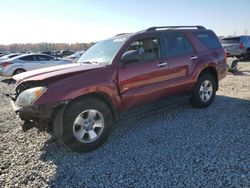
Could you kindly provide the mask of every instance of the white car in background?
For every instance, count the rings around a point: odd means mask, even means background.
[[[23,54],[20,53],[10,53],[12,54],[5,55],[0,57],[0,62],[3,61],[4,61],[11,58],[12,58]]]
[[[68,60],[72,62],[73,63],[75,63],[81,56],[85,51],[86,50],[81,50],[83,51],[78,51],[73,54],[69,56],[67,56],[62,59],[67,60]]]
[[[0,61],[0,75],[3,76],[11,77],[12,76],[23,72],[32,70],[42,68],[59,65],[67,64],[72,63],[68,60],[64,60],[48,55],[42,54],[38,54],[32,53],[34,54],[26,54],[18,56],[8,59],[4,61]]]

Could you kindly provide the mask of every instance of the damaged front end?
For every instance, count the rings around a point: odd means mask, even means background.
[[[10,94],[5,95],[10,98],[11,104],[14,110],[24,122],[22,126],[23,130],[25,131],[35,126],[35,127],[43,129],[43,130],[49,128],[47,124],[53,123],[55,116],[56,116],[57,108],[63,105],[65,103],[63,102],[58,102],[46,104],[41,104],[37,105],[36,102],[47,90],[46,84],[35,81],[34,82],[30,81],[28,82],[20,83],[15,89],[15,94]]]

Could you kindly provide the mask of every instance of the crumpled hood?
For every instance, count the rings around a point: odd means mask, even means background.
[[[25,72],[14,76],[11,78],[17,81],[17,83],[19,83],[23,81],[31,80],[35,81],[36,80],[43,80],[54,77],[69,74],[80,72],[82,72],[88,70],[99,68],[106,66],[105,64],[89,64],[71,63],[73,64],[62,65],[45,68],[38,69],[30,71]]]

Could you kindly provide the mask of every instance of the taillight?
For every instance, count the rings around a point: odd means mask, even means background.
[[[243,49],[244,47],[243,43],[241,42],[239,46],[240,49]]]
[[[14,64],[11,62],[5,62],[0,65],[3,67],[7,67],[9,65]]]

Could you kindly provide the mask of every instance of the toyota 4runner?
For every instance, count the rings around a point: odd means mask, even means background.
[[[218,82],[226,76],[227,72],[226,55],[215,33],[200,26],[168,26],[164,27],[152,27],[136,33],[120,34],[106,40],[98,42],[83,54],[77,63],[36,70],[19,74],[12,77],[16,81],[15,94],[11,96],[13,108],[25,122],[48,122],[57,138],[74,151],[85,152],[98,148],[105,142],[112,131],[113,124],[123,117],[150,109],[174,103],[187,98],[194,107],[205,108],[213,102],[218,88]]]

